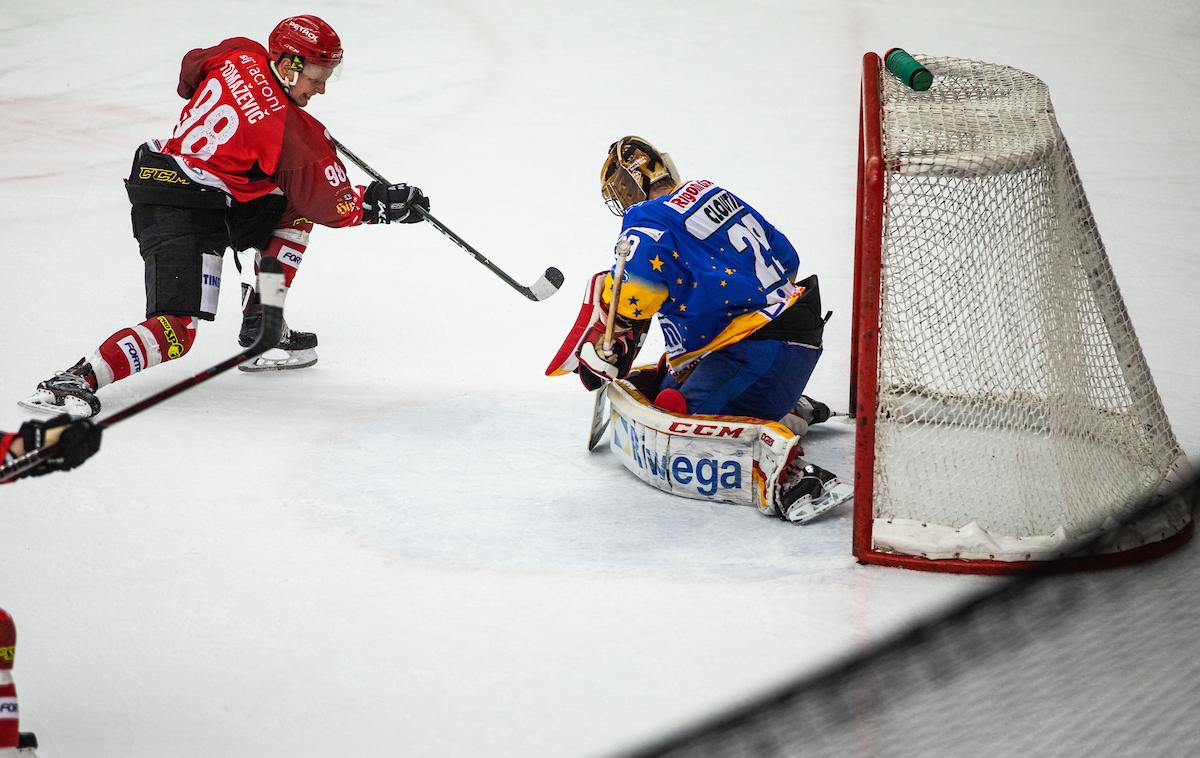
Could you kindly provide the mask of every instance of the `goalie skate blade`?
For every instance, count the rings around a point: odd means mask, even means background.
[[[599,443],[602,438],[611,418],[611,413],[608,407],[607,393],[608,385],[606,384],[594,392],[594,402],[587,450],[592,451]]]
[[[316,349],[309,349],[289,351],[277,348],[273,348],[262,354],[238,365],[239,370],[245,372],[262,372],[301,369],[314,365],[317,361]]]
[[[800,524],[805,524],[852,498],[854,490],[852,485],[846,484],[837,479],[825,483],[824,491],[817,499],[807,495],[801,497],[787,509],[784,515],[789,522]]]
[[[47,396],[42,393],[38,393],[18,402],[18,406],[52,417],[64,413],[68,414],[73,420],[77,420],[89,418],[93,415],[90,407],[82,401],[69,397],[64,404],[59,405],[47,400]]]

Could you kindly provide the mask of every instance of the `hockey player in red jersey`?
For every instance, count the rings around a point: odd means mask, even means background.
[[[284,18],[270,34],[268,48],[244,37],[227,39],[213,47],[191,50],[183,58],[177,92],[187,101],[168,139],[152,139],[137,148],[126,187],[132,207],[133,232],[145,264],[146,320],[117,331],[70,368],[40,383],[34,395],[20,404],[40,410],[86,418],[101,411],[95,390],[165,361],[182,357],[193,346],[199,320],[214,320],[225,248],[279,259],[289,288],[305,253],[313,224],[343,228],[364,223],[409,223],[423,220],[416,207],[429,209],[429,201],[418,188],[404,184],[352,186],[325,127],[304,110],[314,96],[321,95],[344,56],[340,38],[330,25],[313,15]],[[316,336],[286,329],[278,347],[243,368],[250,370],[301,368],[316,362]],[[246,347],[254,341],[261,325],[261,307],[250,285],[243,285],[244,317],[239,342]]]

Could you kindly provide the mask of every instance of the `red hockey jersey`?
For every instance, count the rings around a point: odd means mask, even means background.
[[[361,223],[363,210],[324,126],[289,99],[269,65],[267,52],[260,44],[246,38],[230,38],[211,48],[191,50],[182,60],[178,95],[189,99],[169,140],[160,143],[162,152],[175,157],[190,178],[200,184],[222,190],[238,201],[248,201],[280,190],[289,199],[289,217],[301,217],[326,226],[339,227]]]

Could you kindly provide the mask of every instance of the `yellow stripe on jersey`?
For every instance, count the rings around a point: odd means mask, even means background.
[[[693,363],[707,354],[727,347],[740,341],[767,324],[772,320],[757,310],[734,317],[727,326],[710,341],[699,349],[673,356],[668,356],[668,362],[673,370],[677,372],[685,370]],[[793,287],[794,291],[786,299],[784,308],[780,310],[780,314],[791,306],[805,291],[805,287]]]
[[[628,319],[643,320],[651,318],[661,307],[668,297],[668,290],[664,285],[628,275],[620,290],[620,302],[617,309],[618,314]],[[611,303],[613,281],[611,272],[606,275],[602,298],[605,304]]]

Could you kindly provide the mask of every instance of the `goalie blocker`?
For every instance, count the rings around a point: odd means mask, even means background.
[[[670,494],[698,499],[758,507],[759,512],[803,524],[851,498],[853,488],[801,459],[800,437],[779,423],[747,417],[675,414],[654,406],[630,381],[620,380],[608,385],[607,394],[610,404],[611,448],[625,467],[645,483]]]

